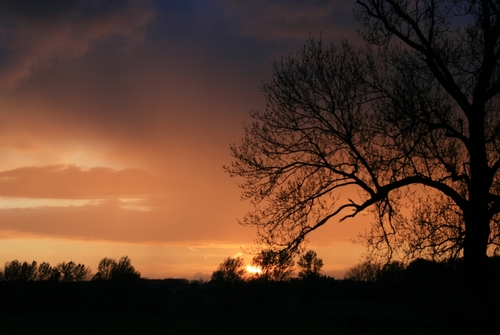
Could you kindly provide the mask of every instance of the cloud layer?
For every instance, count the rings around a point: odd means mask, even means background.
[[[352,1],[345,0],[337,1],[320,0],[308,1],[293,0],[289,1],[269,0],[257,0],[253,1],[237,0],[217,0],[220,7],[217,11],[211,11],[212,23],[218,25],[225,25],[236,33],[245,36],[271,41],[277,41],[290,39],[304,42],[310,35],[318,37],[322,31],[329,39],[356,38],[355,30],[350,31],[345,28],[355,25],[352,9]],[[203,1],[197,2],[199,11],[207,11],[207,4]]]
[[[55,165],[57,166],[33,167],[24,167],[0,172],[0,197],[44,198],[57,199],[96,199],[121,197],[125,198],[147,196],[158,194],[164,194],[169,189],[165,180],[158,178],[138,169],[126,169],[117,171],[110,168],[96,167],[86,170],[75,166]]]
[[[111,0],[97,1],[59,0],[53,1],[7,0],[0,2],[0,64],[1,82],[2,86],[10,86],[18,84],[20,80],[27,78],[31,73],[45,67],[53,62],[85,54],[94,44],[107,38],[116,37],[123,39],[127,44],[135,44],[142,41],[146,25],[154,18],[154,12],[148,1],[140,0],[115,1]]]

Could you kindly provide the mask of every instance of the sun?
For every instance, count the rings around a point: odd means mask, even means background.
[[[256,266],[247,265],[246,267],[246,271],[250,274],[255,275],[260,275],[262,273],[262,269],[260,267]]]

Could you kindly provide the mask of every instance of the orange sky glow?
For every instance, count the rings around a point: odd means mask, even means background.
[[[240,141],[243,135],[243,124],[251,121],[248,111],[265,109],[265,100],[257,87],[271,76],[271,63],[300,48],[310,34],[330,42],[357,38],[350,1],[250,1],[206,0],[168,1],[139,0],[87,2],[57,1],[22,2],[10,0],[0,3],[0,227],[0,264],[13,260],[58,263],[70,260],[90,266],[95,272],[100,258],[128,255],[141,276],[151,278],[182,277],[190,279],[207,278],[224,258],[241,253],[248,265],[252,256],[243,252],[252,245],[256,232],[237,223],[251,207],[250,203],[240,200],[239,180],[230,178],[221,167],[230,163],[229,145]],[[361,217],[340,223],[333,221],[309,237],[309,245],[324,261],[326,273],[339,277],[348,268],[359,261],[364,248],[351,242],[367,227],[369,217]]]

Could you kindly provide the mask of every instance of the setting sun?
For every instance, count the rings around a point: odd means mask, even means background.
[[[260,267],[248,265],[246,268],[246,271],[250,274],[254,275],[258,275],[262,273],[262,269]]]

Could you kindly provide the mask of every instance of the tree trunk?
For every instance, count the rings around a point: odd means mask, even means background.
[[[491,215],[488,208],[490,189],[493,179],[488,163],[486,151],[484,102],[477,94],[475,103],[469,111],[469,130],[470,134],[468,146],[470,158],[470,173],[468,205],[464,210],[465,232],[464,246],[465,278],[465,296],[467,301],[466,316],[470,321],[484,323],[487,317],[488,307],[488,293],[489,281],[487,267],[488,262],[487,249],[490,232],[490,225]]]
[[[472,210],[464,215],[466,229],[464,243],[464,266],[465,292],[466,304],[465,308],[466,318],[472,324],[483,324],[490,310],[488,302],[488,293],[489,281],[487,267],[488,262],[487,251],[487,247],[490,230],[490,218],[485,208],[482,211],[480,207],[486,207],[485,205],[477,207],[471,206]]]

